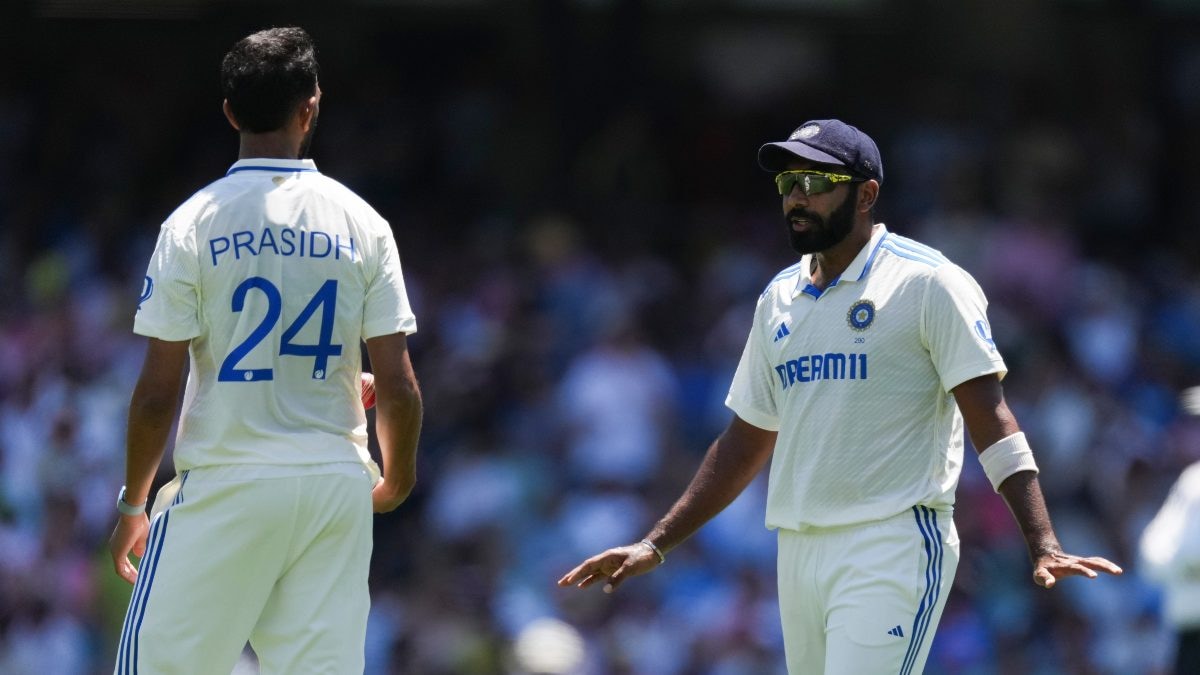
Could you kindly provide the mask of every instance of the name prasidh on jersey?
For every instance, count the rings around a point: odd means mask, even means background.
[[[266,254],[314,258],[332,258],[338,261],[345,257],[352,262],[357,260],[354,238],[315,230],[264,227],[259,233],[248,230],[233,232],[229,237],[223,236],[208,239],[212,264],[215,268],[222,261],[230,256],[237,261],[246,256],[256,256]]]
[[[775,370],[780,379],[782,388],[786,389],[797,384],[828,380],[864,380],[868,378],[868,358],[866,353],[825,353],[802,356],[785,362],[775,366]]]

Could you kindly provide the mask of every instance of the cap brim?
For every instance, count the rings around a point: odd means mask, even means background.
[[[758,163],[762,169],[772,172],[777,172],[785,170],[788,164],[798,159],[807,159],[815,162],[845,166],[843,162],[835,157],[798,141],[785,141],[768,143],[761,146],[758,152]]]

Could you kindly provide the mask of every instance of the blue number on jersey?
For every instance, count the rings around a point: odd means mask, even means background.
[[[331,344],[337,289],[337,281],[332,279],[326,281],[292,324],[283,334],[280,349],[280,355],[311,356],[315,358],[312,374],[313,379],[325,379],[329,356],[339,356],[342,352],[341,346]],[[321,320],[319,330],[319,342],[315,345],[294,344],[292,340],[315,312],[321,306]]]
[[[279,290],[269,281],[260,277],[249,277],[235,289],[232,298],[232,311],[239,312],[243,310],[247,293],[252,288],[259,289],[266,297],[268,302],[267,311],[259,325],[248,335],[246,339],[232,350],[223,362],[218,377],[218,381],[239,381],[243,382],[273,380],[273,369],[240,369],[233,367],[268,335],[280,316],[282,302]]]
[[[279,355],[314,356],[313,379],[324,379],[327,373],[328,357],[341,355],[342,347],[331,343],[337,288],[337,280],[327,280],[316,293],[297,318],[283,333]],[[247,293],[252,288],[258,289],[266,296],[268,303],[267,311],[259,325],[239,344],[229,353],[223,362],[218,375],[218,381],[235,382],[247,382],[273,380],[272,368],[256,369],[241,369],[234,367],[268,335],[279,320],[281,313],[282,301],[280,291],[268,280],[261,277],[249,277],[234,290],[232,301],[232,310],[239,313],[243,310]],[[316,311],[319,306],[322,310],[318,344],[312,345],[298,345],[291,342]]]

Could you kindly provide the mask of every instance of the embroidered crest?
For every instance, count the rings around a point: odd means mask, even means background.
[[[789,137],[789,141],[794,140],[801,140],[811,138],[820,132],[820,126],[816,124],[808,124],[798,129]]]
[[[849,326],[856,331],[864,331],[870,326],[874,319],[876,311],[875,305],[869,300],[863,299],[852,305],[847,314],[847,321]]]

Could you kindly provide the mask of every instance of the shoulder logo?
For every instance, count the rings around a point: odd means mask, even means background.
[[[797,140],[802,140],[811,138],[820,132],[820,126],[816,124],[808,124],[798,129],[789,137],[788,141]]]
[[[989,324],[984,320],[977,320],[975,323],[975,330],[980,339],[988,345],[991,351],[996,351],[996,345],[991,333]]]
[[[144,279],[142,290],[138,302],[138,309],[140,309],[142,304],[152,296],[154,284],[152,277],[146,275]]]
[[[847,321],[849,326],[856,331],[865,331],[872,323],[877,309],[871,300],[863,299],[852,305],[847,314]]]

